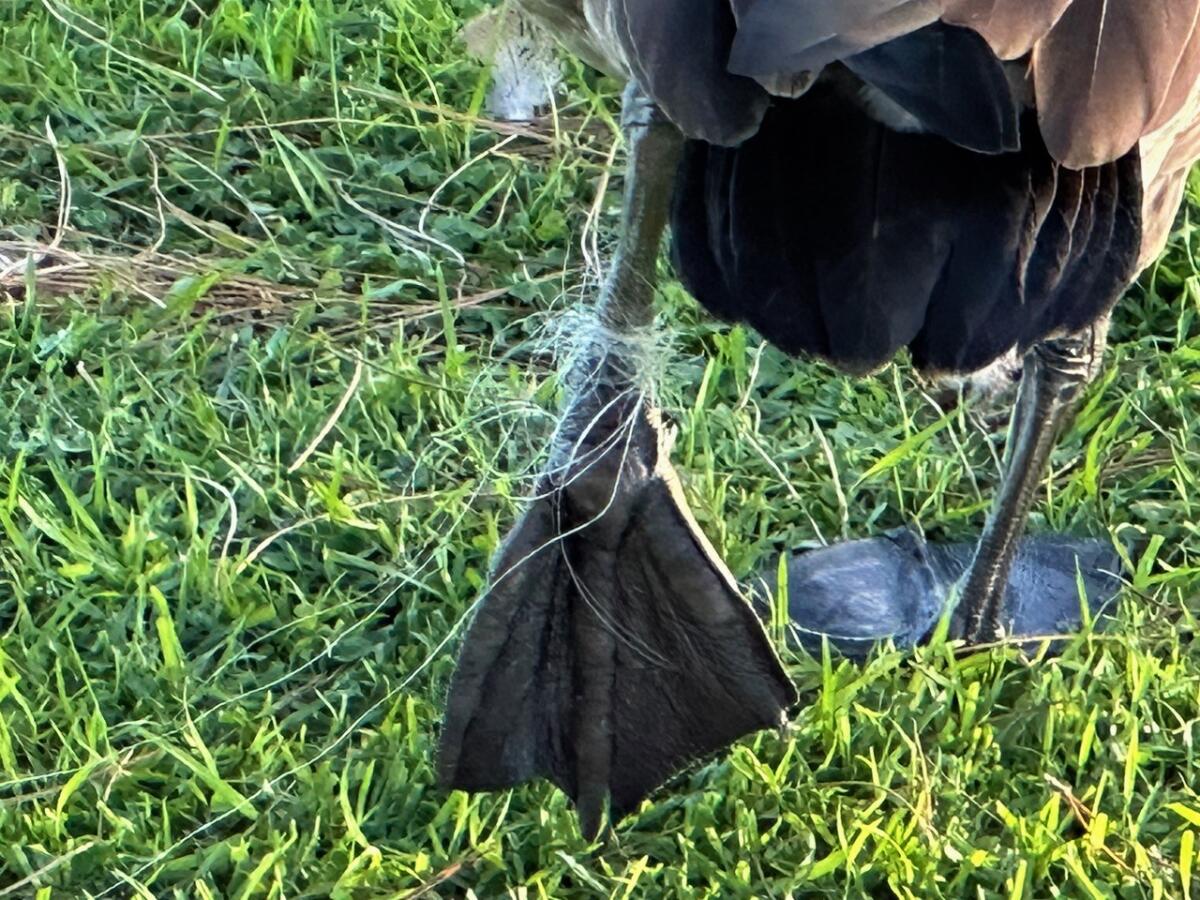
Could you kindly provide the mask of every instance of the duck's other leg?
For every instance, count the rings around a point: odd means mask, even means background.
[[[1080,391],[1097,372],[1104,345],[1107,321],[1099,322],[1085,332],[1034,346],[1024,358],[1021,384],[1013,414],[1000,488],[981,539],[976,543],[933,544],[908,529],[799,554],[788,560],[788,603],[794,640],[818,654],[825,639],[851,658],[864,658],[875,644],[889,638],[905,648],[929,639],[958,583],[958,602],[951,615],[950,635],[978,645],[1004,636],[1035,639],[1071,630],[1081,621],[1080,586],[1094,614],[1117,596],[1120,558],[1106,541],[1057,535],[1021,536],[1060,430],[1069,420]]]
[[[1048,468],[1052,450],[1064,425],[1070,421],[1078,395],[1098,371],[1106,341],[1107,317],[1082,332],[1036,345],[1026,354],[1021,384],[1013,413],[1001,485],[972,562],[961,583],[961,594],[951,630],[975,644],[1011,635],[1015,611],[1009,608],[1007,585],[1014,560],[1035,496]],[[1059,604],[1065,621],[1078,615],[1078,597],[1046,597],[1040,602]]]
[[[755,615],[687,509],[667,457],[670,448],[635,370],[637,334],[652,323],[656,267],[683,138],[636,88],[626,94],[624,117],[628,155],[623,233],[597,309],[598,334],[577,352],[577,369],[568,376],[573,393],[535,497],[498,552],[488,590],[465,640],[448,696],[438,766],[444,786],[468,790],[500,790],[540,776],[550,779],[573,798],[585,836],[597,836],[605,819],[618,820],[668,777],[694,758],[718,751],[748,732],[779,724],[796,695]]]

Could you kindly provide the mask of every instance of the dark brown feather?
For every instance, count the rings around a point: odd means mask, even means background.
[[[737,31],[729,61],[730,71],[760,77],[820,71],[824,66],[914,31],[937,20],[940,10],[938,0],[730,0],[737,20]]]
[[[1021,151],[989,156],[958,148],[932,135],[898,133],[877,122],[849,100],[843,87],[825,80],[800,99],[775,103],[757,136],[732,151],[690,144],[684,155],[673,222],[675,264],[687,289],[716,316],[748,322],[786,352],[816,354],[851,372],[866,372],[886,363],[906,344],[919,368],[934,371],[974,371],[1007,352],[1077,328],[1108,311],[1135,274],[1129,248],[1138,237],[1140,193],[1129,175],[1136,170],[1136,153],[1097,172],[1074,172],[1055,162],[1041,143],[1034,114],[1025,115]]]
[[[613,14],[612,27],[623,46],[626,60],[639,84],[685,135],[720,145],[734,145],[755,132],[770,99],[767,93],[755,80],[731,73],[727,66],[736,25],[727,0],[611,0]]]

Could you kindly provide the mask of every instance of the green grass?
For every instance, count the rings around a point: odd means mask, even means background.
[[[0,286],[0,892],[1,897],[577,897],[1181,897],[1198,895],[1200,697],[1196,591],[1200,576],[1200,277],[1189,227],[1119,309],[1108,367],[1058,451],[1033,528],[1140,538],[1117,623],[1074,640],[1059,661],[1027,663],[1012,651],[879,653],[865,666],[788,656],[806,703],[785,735],[761,734],[677,778],[600,847],[582,842],[564,796],[542,783],[496,795],[446,794],[435,785],[431,757],[459,627],[538,467],[561,395],[549,349],[555,315],[586,295],[596,276],[580,246],[611,245],[618,192],[594,206],[613,145],[617,85],[571,66],[567,101],[538,128],[506,129],[477,118],[488,74],[454,42],[457,25],[480,4],[456,0],[202,0],[198,3],[16,0],[0,8],[0,254],[15,261]],[[663,396],[681,432],[675,457],[697,518],[744,584],[771,568],[780,550],[916,522],[935,536],[965,538],[982,525],[1002,443],[963,411],[944,416],[903,364],[865,381],[786,359],[744,331],[716,326],[672,285],[663,290],[664,317],[676,343]]]

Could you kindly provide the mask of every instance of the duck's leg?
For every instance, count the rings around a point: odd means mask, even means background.
[[[888,639],[905,648],[929,638],[957,584],[962,588],[950,621],[950,634],[980,644],[1001,636],[1038,638],[1070,629],[1081,620],[1079,589],[1082,585],[1093,614],[1113,599],[1118,593],[1120,560],[1107,541],[1052,535],[1022,537],[1029,512],[1049,463],[1052,447],[1080,392],[1096,371],[1103,351],[1106,320],[1086,332],[1039,345],[1026,354],[1019,394],[1013,412],[1003,479],[983,535],[977,544],[931,544],[918,533],[905,530],[798,554],[788,561],[788,603],[793,639],[817,654],[826,639],[846,656],[864,658],[875,644]]]
[[[573,797],[585,836],[594,837],[604,823],[629,813],[646,795],[687,762],[720,749],[748,732],[779,724],[796,695],[752,609],[688,512],[668,460],[669,444],[640,384],[629,350],[652,321],[656,267],[683,138],[635,88],[626,94],[624,121],[629,146],[623,234],[597,310],[599,329],[569,376],[573,394],[534,499],[497,554],[488,591],[467,634],[447,700],[438,767],[443,785],[468,790],[500,790],[540,776],[548,778]]]
[[[973,643],[984,643],[1012,633],[1013,610],[1007,608],[1006,595],[1010,572],[1035,496],[1048,468],[1052,450],[1063,426],[1069,421],[1080,392],[1098,371],[1105,344],[1108,321],[1103,319],[1083,332],[1035,345],[1026,356],[1005,457],[1005,470],[997,497],[970,566],[961,583],[961,596],[953,620],[953,631]],[[1061,603],[1066,617],[1078,608],[1078,597],[1045,597],[1044,603]]]

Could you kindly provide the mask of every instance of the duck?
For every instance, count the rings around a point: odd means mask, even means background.
[[[660,245],[669,231],[674,272],[697,303],[721,320],[746,324],[793,358],[818,358],[845,372],[868,376],[905,351],[919,372],[950,375],[975,372],[1015,356],[1022,364],[999,488],[978,540],[949,568],[911,534],[842,545],[802,562],[790,607],[860,650],[874,625],[911,644],[927,638],[938,620],[968,646],[1081,622],[1073,570],[1101,566],[1096,550],[1053,535],[1039,545],[1023,534],[1052,450],[1082,391],[1101,370],[1111,309],[1166,244],[1200,145],[1200,0],[689,0],[518,0],[520,8],[587,64],[624,81],[622,124],[627,152],[620,236],[587,331],[580,336],[564,375],[570,394],[533,496],[494,556],[488,586],[466,633],[446,700],[438,757],[439,778],[446,788],[492,792],[544,777],[570,796],[588,839],[622,819],[679,770],[753,732],[783,725],[799,698],[756,612],[687,507],[649,373]]]

